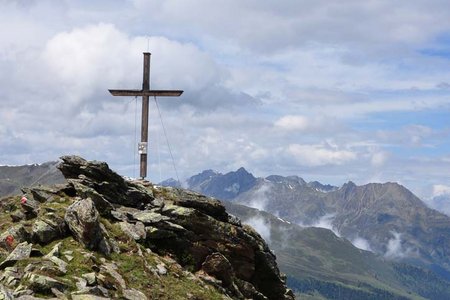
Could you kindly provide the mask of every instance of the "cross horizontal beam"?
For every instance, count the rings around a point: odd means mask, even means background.
[[[184,92],[181,90],[146,90],[148,91],[140,90],[114,90],[110,89],[109,92],[114,96],[176,96],[174,97],[179,96]]]

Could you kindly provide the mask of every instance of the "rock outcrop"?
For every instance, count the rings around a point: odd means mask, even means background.
[[[20,196],[0,199],[0,299],[40,297],[56,297],[60,299],[102,299],[106,298],[139,299],[294,299],[292,292],[286,288],[283,275],[279,272],[274,255],[265,242],[251,227],[241,225],[240,220],[226,213],[224,206],[217,200],[183,189],[157,187],[148,182],[126,180],[111,170],[106,163],[87,161],[77,156],[65,156],[58,167],[67,180],[67,184],[34,188],[23,190],[25,200]]]

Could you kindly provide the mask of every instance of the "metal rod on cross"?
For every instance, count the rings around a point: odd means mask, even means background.
[[[180,96],[184,92],[181,90],[150,90],[150,58],[151,54],[147,52],[144,52],[143,75],[143,82],[141,90],[115,90],[109,89],[109,92],[114,96],[142,96],[142,110],[141,133],[141,141],[139,144],[138,150],[140,155],[140,176],[143,180],[147,175],[147,165],[148,131],[149,107],[149,96],[169,96],[176,97]]]

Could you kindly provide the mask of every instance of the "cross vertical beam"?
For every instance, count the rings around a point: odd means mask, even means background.
[[[141,142],[139,146],[140,162],[140,176],[143,180],[147,175],[147,162],[148,154],[147,156],[148,133],[149,111],[149,96],[171,96],[176,97],[180,96],[184,92],[181,90],[150,90],[150,60],[151,54],[144,51],[143,76],[142,90],[114,90],[110,89],[109,92],[114,96],[142,96],[142,110],[141,133]]]
[[[141,145],[146,145],[143,147],[147,148],[148,142],[148,130],[149,108],[149,96],[143,95],[142,98],[142,108],[141,131]],[[147,52],[144,52],[143,74],[143,78],[142,91],[150,91],[150,58],[151,54]],[[147,151],[141,151],[140,156],[140,176],[143,180],[147,175]]]

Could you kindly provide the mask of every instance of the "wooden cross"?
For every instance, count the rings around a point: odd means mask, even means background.
[[[138,147],[140,156],[140,176],[143,180],[147,175],[147,155],[148,133],[149,102],[149,96],[171,96],[175,97],[179,96],[184,92],[181,90],[150,90],[150,53],[144,51],[143,76],[142,90],[108,90],[114,96],[142,96],[142,111],[141,134],[141,142]]]

